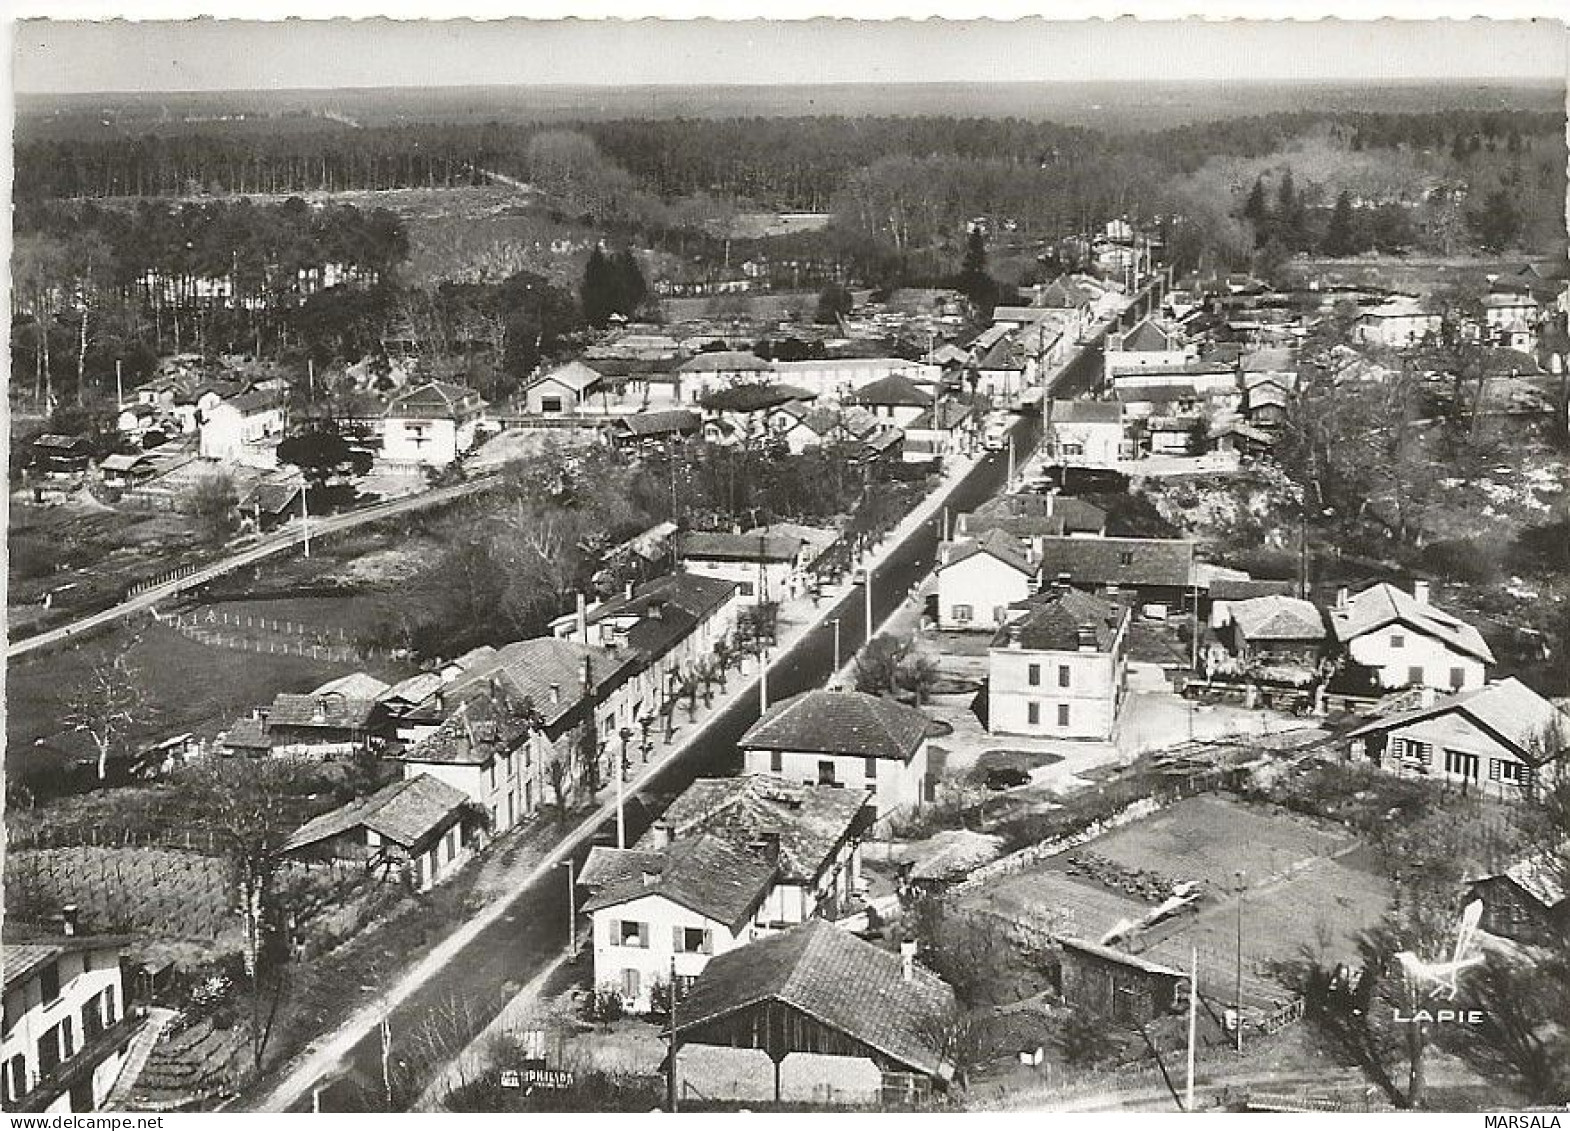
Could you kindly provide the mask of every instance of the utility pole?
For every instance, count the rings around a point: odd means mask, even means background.
[[[569,904],[567,957],[570,961],[576,951],[576,905],[574,867],[571,857],[561,862],[567,871],[567,884]]]
[[[841,642],[840,619],[836,617],[831,622],[833,630],[833,666],[832,671],[837,675],[841,666]]]
[[[616,778],[616,813],[617,845],[619,849],[626,849],[626,842],[624,811],[624,784],[625,770],[624,765],[625,759],[623,755],[619,760],[615,768]],[[625,750],[625,742],[622,749]]]
[[[669,1110],[673,1113],[678,1112],[676,1022],[676,1013],[678,993],[675,959],[673,954],[670,969],[670,993],[668,1047],[667,1096]]]
[[[380,1023],[381,1051],[381,1066],[386,1102],[389,1111],[393,1110],[393,1092],[390,1071],[390,1053],[391,1041],[390,1024],[388,1016],[384,1014]]]
[[[864,644],[870,644],[875,631],[872,595],[873,573],[874,568],[869,558],[869,562],[864,571],[864,598],[866,625]]]
[[[1240,869],[1237,873],[1238,885],[1238,893],[1236,927],[1237,952],[1235,990],[1235,1046],[1237,1052],[1242,1053],[1242,1038],[1243,1022],[1241,1008],[1241,977],[1243,907],[1246,873]]]
[[[1194,1090],[1198,992],[1197,985],[1197,945],[1191,945],[1191,962],[1190,995],[1188,1015],[1187,1072],[1184,1109],[1189,1112],[1194,1111]]]
[[[308,481],[302,474],[301,489],[301,511],[304,557],[308,559],[310,555],[307,490],[308,490]]]
[[[766,650],[766,646],[760,633],[757,645],[759,668],[760,715],[768,710],[768,666]]]
[[[117,393],[117,407],[122,407],[124,403],[122,368],[122,360],[117,358],[115,362],[115,369]]]

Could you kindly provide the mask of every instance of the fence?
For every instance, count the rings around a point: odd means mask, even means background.
[[[337,629],[337,642],[332,641],[332,633],[314,629],[304,623],[209,610],[205,612],[182,613],[155,617],[158,622],[201,644],[272,655],[292,655],[330,662],[350,664],[385,658],[384,651],[350,641],[344,628]]]
[[[188,564],[166,573],[137,583],[129,588],[126,593],[126,600],[131,599],[152,589],[193,575],[204,567],[197,564]]]
[[[94,824],[70,824],[66,825],[45,825],[30,829],[17,829],[9,832],[7,848],[11,851],[30,849],[41,850],[76,847],[119,848],[156,848],[218,856],[224,851],[223,843],[215,832],[204,830],[144,829]]]

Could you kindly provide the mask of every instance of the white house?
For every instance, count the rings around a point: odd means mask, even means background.
[[[545,374],[524,390],[525,409],[530,414],[552,416],[577,413],[600,387],[604,375],[597,369],[581,360],[574,360]]]
[[[276,449],[273,445],[271,463],[256,454],[268,446],[267,441],[281,437],[285,426],[285,409],[271,394],[255,392],[242,394],[222,401],[207,412],[200,425],[198,450],[201,457],[254,466],[276,466]]]
[[[942,379],[942,366],[896,357],[811,358],[795,361],[777,361],[773,363],[774,376],[779,380],[810,391],[825,399],[845,399],[891,377],[901,377],[918,384],[932,386]]]
[[[1373,719],[1349,733],[1353,760],[1368,760],[1390,771],[1459,782],[1507,799],[1519,799],[1538,787],[1553,788],[1563,754],[1570,749],[1570,717],[1514,678],[1456,694],[1435,695],[1430,689],[1421,697],[1427,701],[1414,709]]]
[[[394,398],[385,410],[382,434],[382,457],[390,462],[412,464],[428,467],[446,467],[474,446],[478,427],[484,413],[485,403],[474,389],[444,382],[431,381],[407,390]]]
[[[691,531],[678,538],[677,555],[686,570],[693,573],[738,582],[742,596],[749,604],[786,600],[803,593],[806,580],[804,553],[805,544],[799,537],[762,531],[750,534]]]
[[[859,691],[806,691],[776,704],[737,741],[743,755],[743,773],[768,774],[810,784],[835,785],[872,791],[870,806],[880,821],[897,812],[921,806],[927,793],[928,737],[932,721],[918,709]]]
[[[766,905],[776,883],[779,860],[766,849],[739,848],[717,835],[703,835],[674,841],[660,850],[623,850],[595,848],[580,880],[592,893],[582,908],[591,919],[595,987],[617,992],[630,1013],[649,1013],[656,985],[669,986],[674,975],[679,993],[687,991],[712,957],[735,949],[768,932]]]
[[[1131,613],[1128,607],[1062,586],[1040,593],[1010,611],[1010,619],[998,628],[988,654],[988,730],[995,734],[1106,740],[1113,734],[1126,691],[1127,649]]]
[[[1125,333],[1109,335],[1104,354],[1105,375],[1108,386],[1118,373],[1145,368],[1181,366],[1194,358],[1196,350],[1184,343],[1176,330],[1164,328],[1151,319],[1145,319]]]
[[[4,1033],[0,1040],[0,1095],[5,1111],[14,1115],[36,1113],[57,1115],[99,1111],[128,1060],[128,1047],[144,1022],[142,1016],[127,1012],[120,965],[123,939],[77,935],[74,914],[66,919],[64,935],[27,939],[7,936],[4,947]]]
[[[942,459],[967,453],[975,449],[979,427],[977,416],[972,405],[951,399],[943,399],[907,423],[904,430],[905,441],[901,457],[912,463],[935,457]]]
[[[1001,530],[993,529],[975,538],[942,544],[939,549],[939,563],[936,570],[938,589],[938,628],[947,631],[978,630],[991,631],[1004,621],[1009,604],[1023,600],[1034,591],[1039,581],[1039,567],[1028,545]]]
[[[1050,400],[1047,405],[1046,425],[1047,429],[1048,459],[1055,463],[1080,467],[1114,468],[1122,456],[1123,448],[1122,406],[1116,401]]]
[[[1411,595],[1388,583],[1379,583],[1351,597],[1343,589],[1330,615],[1332,634],[1351,662],[1369,671],[1382,688],[1424,687],[1461,691],[1482,688],[1495,657],[1477,629],[1431,604],[1428,582],[1415,582]]]
[[[1386,303],[1363,311],[1358,318],[1356,332],[1358,339],[1365,343],[1393,349],[1408,348],[1439,329],[1441,316],[1429,311],[1416,300],[1399,296]]]
[[[1485,333],[1490,342],[1499,346],[1524,352],[1533,352],[1536,346],[1538,326],[1542,318],[1541,307],[1528,288],[1520,291],[1506,290],[1494,290],[1482,299]]]
[[[764,360],[749,351],[726,350],[698,353],[681,364],[677,370],[677,399],[683,403],[696,404],[708,393],[738,385],[766,383],[775,379],[776,363]]]
[[[847,396],[846,402],[860,407],[882,422],[903,428],[931,408],[934,400],[932,394],[902,374],[894,374],[863,386]]]

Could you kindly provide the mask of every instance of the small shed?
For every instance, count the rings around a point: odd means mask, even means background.
[[[1064,937],[1059,940],[1062,951],[1062,994],[1068,1003],[1114,1021],[1148,1023],[1179,1007],[1182,989],[1190,977],[1183,971],[1150,961],[1133,954],[1077,938]]]

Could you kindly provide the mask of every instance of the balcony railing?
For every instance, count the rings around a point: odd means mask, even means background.
[[[145,1008],[133,1005],[121,1019],[86,1039],[82,1048],[41,1075],[28,1093],[19,1099],[11,1109],[17,1113],[41,1112],[58,1097],[71,1089],[83,1075],[90,1075],[104,1060],[127,1045],[146,1022],[147,1016]]]

